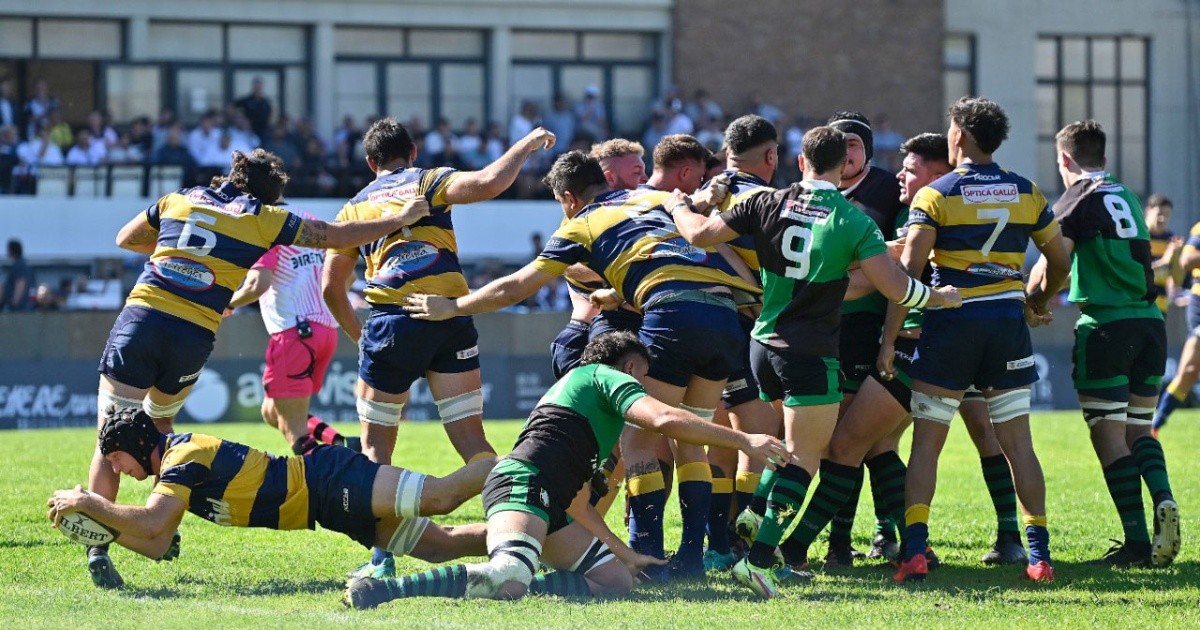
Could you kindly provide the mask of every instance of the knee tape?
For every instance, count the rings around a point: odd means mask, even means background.
[[[430,523],[430,519],[423,517],[417,518],[405,518],[397,527],[387,546],[387,550],[397,556],[404,556],[410,554]]]
[[[1153,407],[1138,407],[1128,406],[1127,411],[1126,420],[1128,425],[1141,426],[1151,426],[1153,417],[1155,410]]]
[[[706,422],[712,422],[715,415],[715,409],[712,409],[696,407],[685,404],[680,404],[680,409],[687,411],[699,417]]]
[[[182,399],[176,402],[165,405],[160,405],[151,401],[148,396],[141,403],[143,410],[152,418],[173,418],[179,411],[183,407],[185,400]]]
[[[427,476],[423,474],[402,469],[396,488],[395,499],[395,515],[407,519],[413,519],[420,515],[420,503],[423,486]]]
[[[585,574],[615,559],[615,556],[606,544],[593,536],[592,542],[585,551],[571,566],[569,570],[580,574]]]
[[[368,400],[360,398],[356,400],[356,410],[360,421],[371,424],[388,427],[398,426],[404,406],[404,403],[392,403]]]
[[[952,423],[954,416],[961,402],[953,398],[930,395],[913,390],[911,401],[912,414],[914,418],[929,420],[948,426]]]
[[[470,598],[489,598],[494,597],[502,585],[508,582],[518,582],[528,586],[532,580],[541,552],[541,545],[536,539],[521,532],[511,532],[499,535],[495,541],[489,541],[489,561],[485,564],[472,566],[477,569],[477,579],[469,579],[466,596]]]
[[[1006,422],[1020,416],[1029,414],[1031,401],[1031,390],[1026,388],[1010,391],[987,399],[989,413],[992,424],[998,424]]]
[[[1103,401],[1081,402],[1081,409],[1088,427],[1092,428],[1101,421],[1110,421],[1124,423],[1127,419],[1127,403],[1123,402]]]
[[[99,417],[108,417],[110,406],[114,408],[114,412],[126,408],[138,408],[143,406],[143,401],[136,399],[117,396],[109,392],[99,392],[97,399],[97,409]]]
[[[482,388],[466,393],[435,401],[438,408],[439,415],[443,424],[449,424],[465,418],[483,414],[483,397]]]

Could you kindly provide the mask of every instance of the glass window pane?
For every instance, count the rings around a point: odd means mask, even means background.
[[[1053,85],[1038,85],[1036,89],[1037,118],[1038,122],[1038,134],[1042,136],[1053,136],[1060,128],[1058,116],[1057,87]]]
[[[1056,78],[1058,73],[1057,42],[1057,38],[1039,38],[1035,50],[1036,56],[1035,60],[1036,74],[1037,78],[1051,79]]]
[[[1125,86],[1120,89],[1121,103],[1121,110],[1120,131],[1122,138],[1131,138],[1144,140],[1146,135],[1146,94],[1144,86]]]
[[[229,55],[231,60],[242,61],[302,62],[307,60],[307,45],[304,28],[298,27],[271,26],[229,26]]]
[[[973,62],[972,39],[970,35],[954,34],[945,36],[943,63],[945,68],[963,69],[970,68]]]
[[[1063,86],[1062,93],[1062,118],[1061,122],[1063,125],[1088,118],[1087,97],[1087,89],[1085,85],[1079,84],[1069,84]]]
[[[519,112],[521,103],[526,100],[533,101],[542,112],[546,111],[550,104],[553,96],[552,69],[548,66],[538,65],[521,65],[513,65],[511,76],[510,96],[509,105],[509,116],[515,115]]]
[[[620,134],[639,138],[641,129],[650,110],[650,104],[654,96],[654,70],[648,67],[616,67],[613,71],[613,92],[614,122],[616,129]]]
[[[374,63],[360,62],[338,62],[335,68],[335,112],[338,119],[348,116],[361,120],[380,113],[377,98],[376,67]]]
[[[577,55],[577,36],[573,33],[519,31],[512,34],[512,50],[514,59],[575,59]]]
[[[106,69],[105,79],[107,96],[107,106],[114,120],[124,122],[143,115],[153,118],[158,112],[161,106],[160,79],[160,68],[156,66],[121,66],[113,65]]]
[[[1093,39],[1092,44],[1092,76],[1096,79],[1116,79],[1116,41],[1112,39]]]
[[[1118,129],[1117,122],[1117,92],[1115,86],[1101,85],[1093,85],[1092,90],[1092,98],[1091,117],[1101,123],[1110,136]]]
[[[309,116],[308,105],[307,72],[304,67],[290,66],[285,69],[285,86],[284,91],[285,101],[278,111],[293,118]]]
[[[1070,79],[1085,79],[1088,71],[1087,60],[1087,44],[1084,38],[1063,38],[1062,43],[1062,64],[1063,78]]]
[[[1115,173],[1119,179],[1137,193],[1143,195],[1148,193],[1146,154],[1146,145],[1144,141],[1122,140],[1120,147],[1118,169]]]
[[[122,52],[121,23],[96,20],[42,20],[37,23],[39,47],[38,54],[40,58],[81,58],[92,59],[119,58]]]
[[[181,69],[176,73],[177,91],[176,112],[181,120],[188,125],[195,124],[203,113],[211,109],[220,111],[227,101],[224,91],[224,84],[222,71],[213,69]]]
[[[0,24],[0,55],[18,57],[33,57],[33,21],[28,19],[1,19]]]
[[[467,118],[473,118],[478,122],[483,121],[484,111],[485,87],[484,67],[479,64],[444,64],[441,69],[441,116],[449,119],[452,129],[463,129]]]
[[[335,55],[402,56],[404,52],[404,32],[400,29],[337,27],[335,31]]]
[[[971,95],[971,78],[969,72],[958,70],[944,71],[943,82],[945,105],[947,107],[963,96]]]
[[[427,64],[415,63],[389,63],[386,68],[387,114],[406,124],[414,117],[419,118],[423,128],[431,123],[432,113],[431,67]]]
[[[606,33],[589,33],[583,35],[583,55],[585,59],[601,59],[642,60],[654,58],[654,36],[640,34]]]
[[[1037,161],[1038,165],[1037,184],[1044,194],[1051,197],[1060,193],[1062,189],[1061,178],[1057,168],[1057,156],[1055,142],[1053,138],[1046,140],[1040,140],[1038,144]]]
[[[413,30],[408,33],[409,41],[409,54],[415,56],[453,57],[459,58],[468,57],[475,58],[482,57],[484,53],[484,38],[482,32],[465,30]]]
[[[1145,40],[1138,38],[1125,38],[1121,40],[1120,55],[1121,77],[1125,79],[1145,79],[1146,73],[1146,67]]]
[[[151,59],[186,60],[221,60],[223,55],[222,44],[222,26],[215,24],[152,23],[148,30],[148,54]]]
[[[593,86],[599,89],[598,98],[604,103],[606,96],[606,87],[604,83],[603,67],[593,66],[563,66],[560,76],[560,90],[570,101],[575,102],[582,98],[586,89]]]

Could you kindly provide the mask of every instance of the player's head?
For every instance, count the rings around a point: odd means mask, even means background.
[[[703,180],[706,182],[719,175],[725,170],[725,151],[715,153],[711,153],[705,163],[705,171]]]
[[[118,474],[123,472],[141,481],[153,473],[152,454],[159,445],[161,436],[148,414],[140,408],[119,408],[111,404],[105,411],[105,421],[99,432],[98,440],[100,452]]]
[[[289,179],[284,169],[282,159],[276,155],[258,147],[248,155],[240,151],[233,151],[231,167],[228,175],[213,177],[212,186],[216,187],[228,182],[241,191],[254,197],[267,204],[275,204],[282,198],[283,190]]]
[[[604,364],[631,375],[640,381],[648,371],[650,356],[647,349],[634,333],[626,331],[614,331],[599,335],[588,343],[581,356],[580,365],[597,364]]]
[[[964,151],[970,147],[975,147],[980,153],[991,156],[1007,138],[1009,130],[1009,121],[1007,116],[996,102],[980,97],[962,97],[949,107],[948,116],[950,124],[947,136],[951,153],[950,158],[951,163],[956,165],[962,161]]]
[[[1105,167],[1106,134],[1100,123],[1091,119],[1069,123],[1055,135],[1057,165],[1065,183],[1069,186],[1073,179],[1069,174],[1077,174],[1083,171],[1093,172],[1101,170]]]
[[[609,187],[614,190],[621,189],[631,190],[648,181],[642,157],[645,151],[640,143],[620,138],[615,138],[592,146],[590,155],[599,161]]]
[[[900,201],[906,205],[911,203],[918,190],[951,171],[952,167],[948,161],[948,143],[945,135],[938,133],[922,133],[907,140],[900,146],[900,152],[905,155],[901,170],[896,174],[901,188]]]
[[[662,190],[680,190],[686,194],[690,194],[698,189],[704,179],[706,162],[711,156],[711,152],[695,138],[686,134],[671,134],[663,137],[653,151],[653,164],[656,187]]]
[[[739,117],[731,122],[725,130],[724,139],[730,167],[747,171],[764,170],[768,175],[763,179],[770,179],[778,165],[778,134],[774,125],[764,117],[752,114]]]
[[[870,119],[860,112],[848,111],[840,111],[833,114],[827,121],[827,125],[841,131],[846,137],[847,153],[845,169],[843,173],[843,181],[845,185],[850,185],[865,173],[873,156],[873,135]]]
[[[1173,203],[1171,199],[1165,195],[1156,193],[1151,195],[1146,201],[1144,208],[1144,217],[1149,231],[1153,234],[1161,234],[1166,231],[1173,211]]]
[[[388,170],[389,165],[397,161],[410,163],[416,159],[417,150],[414,141],[406,128],[394,118],[386,117],[375,121],[365,133],[363,139],[365,153],[368,164],[373,171]]]
[[[608,187],[605,175],[598,160],[581,151],[568,151],[558,157],[542,180],[543,184],[549,188],[557,201],[561,204],[566,215],[572,217],[600,193]]]
[[[822,126],[811,129],[804,134],[802,141],[802,151],[799,157],[799,166],[806,179],[818,178],[825,179],[835,175],[834,181],[839,181],[846,164],[847,155],[845,134],[831,126]]]

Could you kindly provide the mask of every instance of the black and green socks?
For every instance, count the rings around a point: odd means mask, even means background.
[[[749,509],[759,516],[764,516],[767,509],[768,496],[778,474],[778,470],[768,468],[763,470],[749,504]]]
[[[996,513],[998,537],[1006,535],[1020,540],[1020,532],[1017,516],[1017,498],[1009,464],[1004,454],[980,458],[984,478]]]
[[[853,477],[854,485],[848,492],[840,507],[833,516],[830,525],[829,544],[831,548],[846,548],[851,546],[851,536],[864,479],[863,466],[854,469]],[[821,472],[823,478],[825,472],[825,465],[827,460],[823,460]]]
[[[1124,456],[1114,461],[1103,469],[1104,479],[1118,513],[1124,533],[1126,544],[1149,550],[1149,538],[1142,497],[1140,473],[1133,456]]]
[[[806,561],[808,549],[819,534],[851,497],[851,493],[862,486],[862,468],[842,465],[828,460],[822,460],[819,481],[814,491],[814,495],[793,532],[780,546],[786,561],[791,564],[797,564]],[[832,532],[829,540],[832,547],[835,543]],[[845,544],[849,544],[848,536]]]
[[[1143,436],[1134,442],[1131,447],[1132,455],[1150,493],[1155,505],[1173,497],[1166,467],[1165,456],[1160,442],[1155,438],[1148,436]]]
[[[570,571],[554,571],[535,576],[529,586],[528,593],[533,594],[556,595],[567,597],[590,597],[592,592],[585,578],[582,574]]]
[[[384,584],[391,599],[414,597],[431,597],[464,598],[467,592],[467,568],[464,563],[439,567],[436,567],[420,573],[396,578],[389,578],[381,580]]]
[[[771,567],[774,563],[774,550],[778,546],[783,535],[798,514],[812,480],[811,475],[802,468],[794,464],[788,464],[786,467],[777,471],[768,495],[766,513],[749,554],[749,562],[760,568]]]
[[[895,528],[904,528],[906,466],[896,451],[888,451],[868,459],[864,463],[870,474],[871,488],[877,522],[876,533],[884,535],[888,540],[896,540]]]

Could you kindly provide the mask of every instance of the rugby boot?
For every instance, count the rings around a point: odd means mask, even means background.
[[[1178,504],[1172,499],[1168,498],[1156,504],[1154,511],[1154,534],[1152,540],[1151,560],[1154,566],[1166,566],[1172,563],[1180,549],[1181,541]]]
[[[748,558],[743,558],[732,569],[733,575],[737,581],[747,586],[758,595],[768,600],[779,596],[779,587],[774,568],[763,568],[757,567],[750,563]]]

